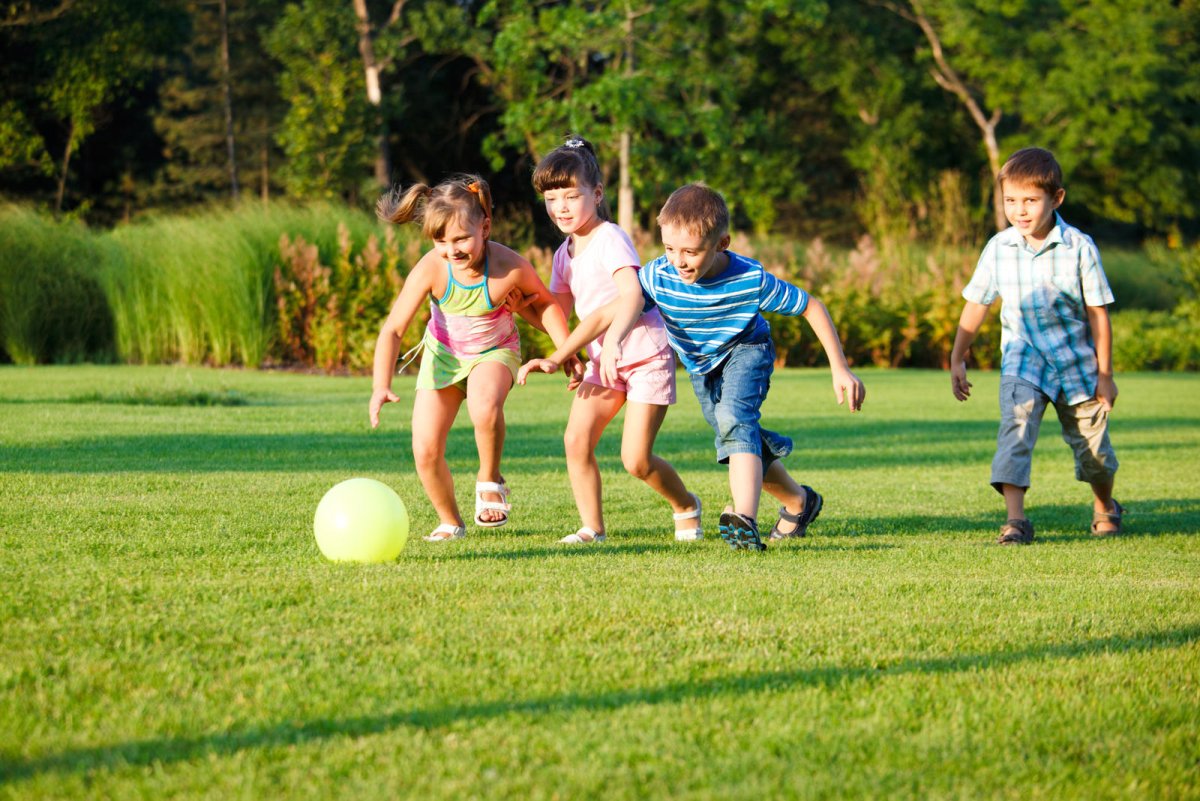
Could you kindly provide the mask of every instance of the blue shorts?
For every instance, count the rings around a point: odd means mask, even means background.
[[[760,427],[761,408],[768,392],[775,359],[775,349],[769,333],[760,338],[738,344],[718,367],[703,375],[690,375],[693,387],[706,420],[715,432],[715,446],[719,463],[727,463],[731,454],[752,453],[762,458],[764,471],[776,460],[791,453],[793,446],[792,439]]]

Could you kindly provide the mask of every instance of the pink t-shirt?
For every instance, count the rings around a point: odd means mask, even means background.
[[[640,259],[628,235],[615,223],[602,221],[583,251],[572,258],[569,252],[571,240],[566,240],[555,253],[549,288],[552,293],[570,292],[574,298],[576,313],[581,320],[603,305],[616,299],[619,294],[613,275],[623,268],[640,269]],[[670,350],[663,322],[658,308],[644,313],[623,343],[621,365],[637,364],[653,358],[670,356]],[[588,359],[597,360],[602,350],[604,334],[588,345]]]

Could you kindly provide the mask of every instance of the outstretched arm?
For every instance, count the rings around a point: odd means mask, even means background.
[[[391,383],[404,334],[421,304],[430,293],[431,283],[431,272],[424,257],[411,271],[378,336],[375,347],[373,369],[373,390],[369,405],[369,418],[372,428],[379,427],[380,411],[384,404],[398,401],[399,397],[391,391]]]
[[[955,398],[962,402],[969,398],[972,385],[968,380],[966,360],[971,346],[989,311],[989,306],[970,301],[966,301],[960,319],[950,358],[952,389]]]
[[[859,378],[851,371],[847,361],[835,327],[825,305],[816,298],[810,295],[803,315],[822,344],[831,367],[835,397],[839,405],[846,401],[851,412],[859,411],[865,398],[865,387]]]
[[[1098,370],[1097,387],[1094,395],[1103,405],[1105,411],[1111,411],[1118,394],[1112,367],[1112,334],[1110,318],[1106,306],[1086,306],[1091,333],[1096,351]]]
[[[531,360],[521,367],[518,373],[518,383],[524,384],[529,372],[536,370],[548,373],[554,373],[566,362],[593,340],[608,330],[618,307],[623,301],[619,298],[600,307],[584,318],[562,343],[557,345],[556,351],[546,358]]]

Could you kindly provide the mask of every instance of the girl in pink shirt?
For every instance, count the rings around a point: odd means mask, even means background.
[[[622,407],[626,407],[621,451],[624,468],[664,497],[674,509],[675,537],[679,541],[701,540],[700,500],[688,491],[673,465],[652,453],[653,444],[668,409],[675,401],[675,363],[658,309],[646,313],[621,346],[616,381],[605,381],[599,369],[604,336],[588,344],[589,361],[573,401],[565,435],[568,472],[583,526],[560,542],[575,544],[602,542],[606,535],[602,512],[601,479],[594,451],[604,430]],[[573,308],[580,319],[621,295],[642,293],[636,272],[641,267],[639,257],[628,235],[612,221],[603,193],[602,175],[591,143],[574,136],[541,160],[534,172],[533,186],[544,197],[548,215],[568,238],[555,253],[549,288],[568,318]]]

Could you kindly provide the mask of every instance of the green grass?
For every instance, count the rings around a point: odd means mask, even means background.
[[[1003,509],[986,482],[994,438],[996,374],[975,374],[976,398],[957,405],[941,372],[866,371],[867,411],[853,417],[833,404],[827,371],[777,373],[764,419],[798,439],[792,472],[824,493],[827,507],[807,538],[757,554],[729,552],[706,513],[707,541],[676,545],[666,504],[620,470],[618,436],[601,443],[610,537],[605,545],[573,550],[553,544],[577,525],[560,454],[568,398],[554,378],[516,391],[509,403],[506,476],[514,488],[514,523],[441,546],[418,541],[436,523],[414,475],[407,441],[412,379],[396,379],[404,403],[386,408],[381,431],[365,425],[369,379],[178,368],[6,367],[0,378],[0,798],[864,798],[1198,798],[1200,786],[1200,376],[1168,374],[1123,375],[1111,432],[1122,465],[1116,494],[1129,509],[1127,536],[1099,541],[1086,535],[1090,506],[1050,415],[1036,456],[1029,508],[1040,539],[1027,549],[992,546]],[[402,494],[414,519],[413,539],[395,564],[336,566],[321,559],[311,532],[312,513],[326,488],[356,474],[385,480]],[[683,383],[680,404],[667,418],[658,447],[714,511],[729,493],[694,400]],[[460,503],[467,504],[476,457],[465,411],[449,442]],[[189,404],[186,397],[241,398],[243,405]]]

